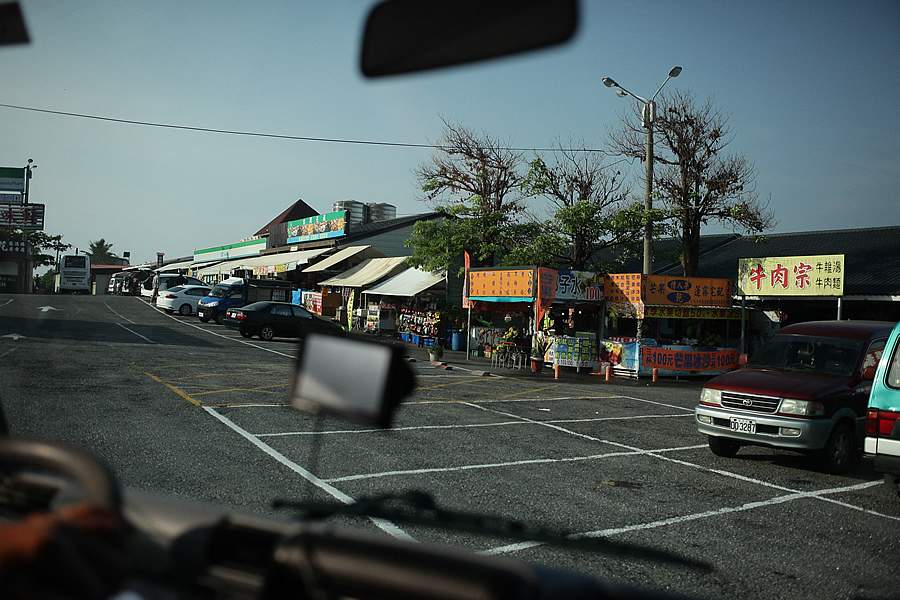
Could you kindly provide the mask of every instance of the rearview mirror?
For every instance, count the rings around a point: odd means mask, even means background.
[[[354,337],[309,333],[304,338],[300,347],[291,399],[292,406],[305,412],[331,414],[383,428],[390,427],[394,411],[402,399],[414,389],[414,377],[401,349],[393,345]]]
[[[388,0],[375,6],[369,14],[365,28],[361,57],[361,69],[364,75],[371,78],[439,68],[499,57],[558,44],[569,40],[576,30],[578,18],[577,0],[456,0],[452,1]]]

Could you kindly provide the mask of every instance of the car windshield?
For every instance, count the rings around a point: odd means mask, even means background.
[[[230,286],[216,285],[211,291],[208,295],[217,298],[224,298],[230,289]]]
[[[767,342],[748,362],[748,366],[763,368],[772,368],[795,371],[814,372],[837,376],[848,376],[853,373],[859,357],[863,342],[849,339],[800,335],[778,334]]]

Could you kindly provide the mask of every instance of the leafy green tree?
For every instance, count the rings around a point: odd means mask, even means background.
[[[108,265],[116,263],[118,257],[113,253],[111,251],[113,244],[111,243],[107,243],[104,238],[100,238],[99,240],[89,243],[88,253],[92,264]]]
[[[62,243],[62,235],[50,235],[42,231],[28,230],[24,234],[32,249],[33,270],[43,266],[56,266],[59,254],[71,248],[71,244]],[[0,229],[0,239],[9,240],[22,240],[23,231],[18,229]]]
[[[767,202],[761,202],[755,188],[756,171],[754,165],[741,154],[726,154],[725,149],[733,139],[725,117],[714,107],[712,97],[702,104],[697,103],[692,93],[675,90],[660,98],[654,123],[654,197],[663,204],[663,218],[671,233],[681,241],[682,251],[681,262],[685,276],[697,276],[701,227],[710,222],[716,222],[757,234],[774,226],[775,221]],[[611,146],[617,154],[644,161],[646,154],[646,131],[641,124],[641,106],[636,105],[634,111],[624,114],[618,127],[610,131]]]
[[[521,219],[525,204],[519,185],[521,179],[522,153],[511,150],[506,144],[485,134],[477,134],[461,125],[443,120],[444,131],[430,160],[416,169],[414,173],[423,195],[420,199],[431,204],[434,209],[448,214],[446,219],[417,223],[407,245],[415,252],[409,261],[412,265],[432,271],[449,269],[465,251],[469,251],[473,266],[492,266],[500,264],[504,255],[516,247],[530,226]]]

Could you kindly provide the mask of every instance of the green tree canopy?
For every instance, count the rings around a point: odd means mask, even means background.
[[[111,252],[112,243],[107,243],[104,238],[99,238],[101,239],[89,243],[88,253],[92,264],[97,264],[104,265],[115,264],[118,258],[115,254]]]

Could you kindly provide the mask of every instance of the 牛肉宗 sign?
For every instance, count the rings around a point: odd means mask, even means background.
[[[739,258],[738,279],[738,293],[742,295],[757,296],[842,296],[844,285],[844,255],[817,255],[782,257]]]

